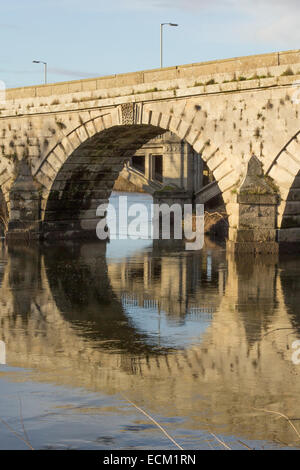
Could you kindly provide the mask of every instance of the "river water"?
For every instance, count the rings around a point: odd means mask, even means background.
[[[102,242],[84,243],[75,242],[7,247],[3,244],[0,255],[0,399],[0,449],[27,449],[30,445],[37,449],[176,449],[175,445],[137,406],[158,422],[183,449],[219,449],[227,446],[233,449],[298,448],[300,427],[300,342],[300,280],[300,255],[245,257],[236,258],[227,252],[222,244],[206,239],[204,248],[199,252],[186,251],[180,242],[154,241],[146,238],[139,240],[112,240],[107,244]],[[151,204],[150,196],[131,194],[128,201]],[[119,195],[113,194],[110,202],[117,208]]]

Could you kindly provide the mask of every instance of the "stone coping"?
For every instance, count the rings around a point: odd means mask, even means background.
[[[69,94],[65,94],[55,100],[55,96],[44,97],[26,98],[22,97],[11,99],[0,105],[0,118],[41,115],[52,113],[85,111],[102,108],[111,108],[118,105],[131,102],[136,103],[156,101],[184,99],[188,97],[204,96],[237,92],[242,93],[251,90],[260,90],[277,87],[292,86],[296,81],[300,83],[300,73],[289,76],[278,76],[255,79],[249,79],[242,81],[237,80],[230,82],[207,85],[195,86],[186,84],[182,84],[182,88],[175,87],[171,89],[166,87],[156,91],[150,90],[139,91],[138,89],[132,89],[128,90],[128,87],[121,89],[111,89],[108,97],[107,89],[104,96],[96,96],[97,92],[82,93]]]

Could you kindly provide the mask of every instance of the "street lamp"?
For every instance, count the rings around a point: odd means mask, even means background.
[[[177,27],[178,25],[179,24],[171,23],[161,23],[160,26],[160,68],[164,67],[163,66],[163,26],[166,25]]]
[[[40,63],[44,64],[44,80],[46,85],[47,83],[47,62],[34,60],[33,63],[37,63],[36,64]]]

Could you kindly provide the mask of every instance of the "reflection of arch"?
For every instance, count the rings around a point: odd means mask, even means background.
[[[295,294],[300,292],[300,278],[298,274],[299,272],[299,257],[296,258],[292,255],[285,254],[283,262],[279,264],[280,270],[280,279],[282,287],[282,291],[285,305],[288,313],[290,317],[291,324],[297,333],[299,339],[300,337],[300,321],[299,300],[298,296]],[[286,275],[287,268],[293,272],[295,272],[295,275]]]
[[[108,198],[116,178],[124,163],[134,151],[140,147],[147,141],[169,129],[181,139],[185,139],[203,159],[214,174],[222,192],[230,199],[230,193],[229,189],[233,187],[236,180],[236,171],[213,143],[202,141],[201,133],[195,130],[192,122],[184,122],[183,118],[178,118],[172,114],[167,114],[152,112],[144,112],[142,120],[139,124],[120,125],[117,110],[86,121],[63,137],[48,154],[35,171],[35,177],[43,186],[42,216],[46,233],[51,230],[94,231],[96,222],[95,217],[95,207]]]
[[[86,338],[93,341],[98,342],[109,349],[125,349],[128,354],[149,354],[153,352],[146,340],[146,334],[137,332],[124,313],[121,303],[113,293],[107,273],[107,267],[105,257],[105,243],[85,245],[83,249],[79,245],[72,245],[69,251],[65,247],[49,246],[44,254],[45,265],[50,288],[58,309],[66,321],[73,325],[84,322],[91,325],[91,333],[86,332]]]
[[[130,263],[126,257],[115,262],[108,262],[108,273],[113,291],[119,299],[125,294],[129,299],[133,299],[141,307],[154,305],[158,310],[163,312],[171,322],[176,323],[184,322],[192,312],[213,312],[218,309],[222,295],[222,291],[218,289],[220,284],[225,284],[225,273],[220,273],[215,267],[220,261],[219,257],[215,254],[212,261],[211,254],[204,250],[199,253],[197,257],[189,256],[179,256],[175,246],[168,242],[168,245],[153,247],[152,254],[147,251],[134,254],[134,260]],[[206,289],[208,281],[210,286],[209,293]],[[210,266],[213,261],[214,269]],[[223,274],[224,278],[219,277]]]

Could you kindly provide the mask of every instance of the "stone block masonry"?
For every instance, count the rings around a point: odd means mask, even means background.
[[[229,245],[240,248],[242,243],[275,244],[279,241],[300,241],[300,204],[295,183],[299,177],[300,161],[298,80],[300,80],[300,50],[289,51],[172,67],[84,80],[7,90],[6,99],[0,110],[0,167],[1,211],[4,228],[8,235],[17,230],[36,237],[92,234],[97,220],[93,212],[98,201],[106,200],[120,171],[132,155],[148,141],[170,130],[199,154],[213,175],[224,200],[229,222]],[[263,194],[242,193],[241,184],[245,179],[253,154],[260,163],[263,177],[275,191],[272,204],[264,202]]]

